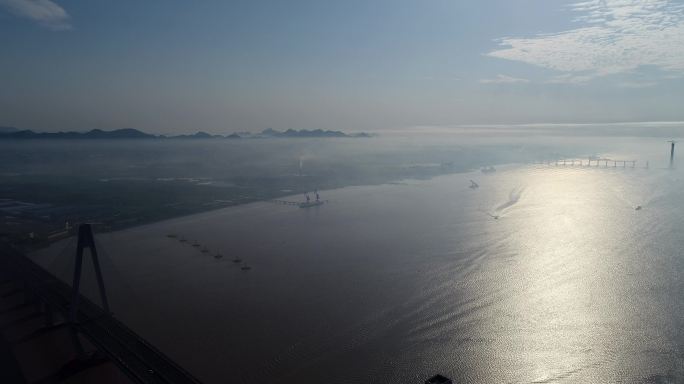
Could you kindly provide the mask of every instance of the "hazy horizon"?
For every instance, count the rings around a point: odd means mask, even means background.
[[[201,6],[182,2],[146,3],[83,3],[72,1],[0,0],[0,41],[3,59],[0,63],[0,125],[46,131],[133,128],[162,135],[202,131],[210,133],[297,129],[374,131],[404,129],[419,126],[444,126],[494,124],[604,123],[654,121],[684,121],[684,113],[679,102],[684,95],[684,10],[682,1],[536,1],[430,2],[377,0],[324,4],[308,1],[280,2],[203,2]]]
[[[384,128],[363,130],[350,128],[330,129],[322,127],[318,128],[313,127],[309,129],[301,128],[303,130],[340,131],[346,133],[358,133],[363,132],[383,135],[390,134],[456,134],[460,131],[477,129],[486,132],[495,131],[499,133],[525,131],[542,129],[548,132],[558,131],[563,133],[617,136],[646,136],[679,138],[684,131],[684,121],[634,121],[636,122],[574,123],[531,123],[509,124],[469,124],[434,126],[416,126],[396,128]],[[111,131],[125,129],[134,129],[144,133],[162,136],[189,135],[197,133],[209,133],[213,135],[229,135],[235,133],[242,133],[257,134],[272,128],[268,127],[251,131],[245,130],[221,131],[206,132],[200,129],[191,129],[175,132],[153,131],[138,127],[117,127],[105,128],[91,127],[80,129],[72,129],[46,130],[36,127],[22,127],[0,124],[0,128],[16,129],[18,131],[30,130],[37,133],[75,132],[84,133],[95,130]],[[301,130],[295,127],[276,129],[276,131]],[[587,133],[587,129],[596,129]],[[616,129],[612,133],[609,129]]]

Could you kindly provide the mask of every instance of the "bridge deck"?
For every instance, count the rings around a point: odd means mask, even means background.
[[[199,384],[198,380],[142,338],[91,301],[81,295],[79,305],[78,322],[75,326],[76,330],[85,337],[102,352],[108,356],[116,365],[134,381],[140,383],[168,383],[181,384],[188,383]],[[68,318],[72,291],[69,285],[61,281],[21,253],[6,245],[0,243],[0,268],[11,271],[14,278],[24,284],[30,292],[65,318]]]

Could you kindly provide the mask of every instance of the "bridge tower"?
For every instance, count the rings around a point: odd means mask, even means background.
[[[95,243],[91,224],[86,223],[79,226],[77,246],[72,288],[72,297],[70,309],[70,321],[73,325],[77,323],[78,307],[80,295],[80,284],[82,272],[83,256],[85,248],[89,249],[92,260],[100,294],[101,304],[104,310],[109,313],[110,311],[103,279],[99,263],[98,255]]]

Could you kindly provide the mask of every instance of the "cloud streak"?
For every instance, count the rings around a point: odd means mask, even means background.
[[[580,14],[573,21],[583,25],[575,29],[551,34],[542,34],[526,38],[507,37],[499,40],[501,48],[486,54],[491,57],[521,62],[560,72],[560,74],[550,80],[551,83],[583,83],[599,77],[617,74],[628,74],[645,67],[650,67],[673,74],[684,75],[684,7],[667,0],[589,0],[570,4],[569,9]]]
[[[62,7],[50,0],[0,0],[0,6],[5,8],[15,15],[24,18],[31,20],[47,28],[54,30],[68,30],[72,28],[69,15]]]
[[[518,78],[513,77],[501,74],[498,74],[495,78],[485,79],[481,79],[479,83],[486,84],[507,84],[524,83],[528,83],[529,81],[528,79]]]

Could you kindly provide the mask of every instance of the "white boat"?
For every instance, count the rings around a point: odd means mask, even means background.
[[[306,202],[299,203],[298,206],[301,208],[306,208],[323,205],[326,201],[321,200],[318,192],[317,190],[313,193],[315,193],[316,199],[312,202],[308,193],[305,195],[306,201]]]

